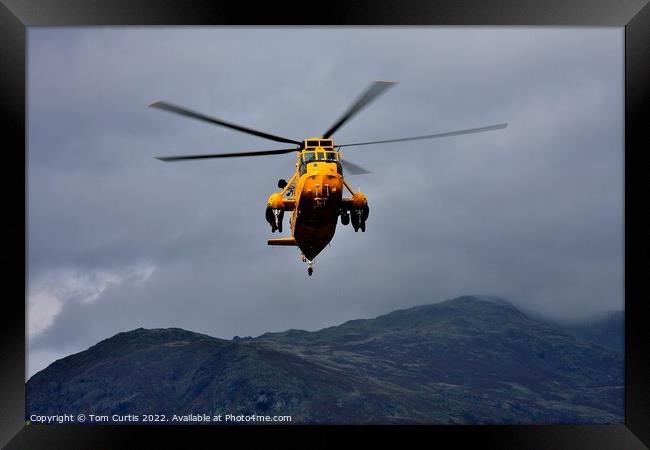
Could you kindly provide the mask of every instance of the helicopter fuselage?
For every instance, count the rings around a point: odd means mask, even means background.
[[[291,217],[291,231],[297,245],[308,260],[313,260],[328,244],[334,236],[338,219],[342,206],[341,202],[344,186],[342,180],[342,175],[338,173],[337,164],[320,161],[306,164],[306,172],[298,178],[295,189],[295,197],[297,201]]]
[[[285,211],[291,213],[290,222],[292,238],[269,239],[269,245],[278,245],[297,246],[301,251],[304,259],[311,265],[313,259],[330,243],[335,233],[339,216],[344,226],[352,220],[355,231],[365,231],[365,221],[368,215],[368,205],[366,197],[360,192],[353,192],[343,177],[340,155],[334,148],[332,141],[315,138],[311,138],[304,141],[297,155],[296,172],[289,183],[283,183],[283,190],[270,196],[267,204],[266,217],[273,231],[282,231],[282,219]],[[353,195],[347,198],[343,196],[345,188]]]

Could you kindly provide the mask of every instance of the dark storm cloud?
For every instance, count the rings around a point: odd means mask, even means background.
[[[578,317],[623,307],[623,126],[623,34],[621,29],[485,28],[282,28],[149,28],[56,29],[34,28],[29,31],[28,90],[28,237],[30,316],[30,375],[61,356],[83,349],[108,336],[137,327],[181,327],[223,338],[294,328],[312,329],[465,294],[499,294],[531,310],[555,317]],[[340,226],[332,243],[317,259],[315,276],[309,279],[295,249],[265,246],[270,234],[263,217],[264,204],[279,177],[290,177],[293,155],[166,164],[151,158],[156,155],[281,148],[285,146],[146,107],[160,99],[296,140],[325,131],[369,82],[378,78],[401,82],[334,135],[339,143],[425,134],[509,122],[505,130],[436,140],[343,149],[347,158],[372,170],[373,174],[348,178],[369,196],[371,211],[365,235]]]

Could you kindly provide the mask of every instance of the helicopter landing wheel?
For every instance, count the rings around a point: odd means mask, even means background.
[[[350,221],[350,216],[347,211],[342,211],[340,215],[342,225],[348,225]]]
[[[308,275],[311,276],[312,276],[313,272],[313,268],[311,267],[310,267],[306,270],[308,271]]]
[[[274,219],[272,223],[271,222],[272,227],[272,231],[273,233],[277,229],[280,234],[282,231],[282,224],[284,213],[285,212],[281,209],[272,209],[273,219]]]

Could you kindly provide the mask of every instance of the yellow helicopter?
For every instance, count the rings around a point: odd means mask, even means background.
[[[152,103],[151,107],[178,114],[278,142],[293,144],[292,148],[231,153],[167,156],[156,158],[166,162],[199,159],[274,155],[296,152],[295,172],[288,182],[283,179],[278,181],[279,192],[272,193],[267,201],[266,218],[273,232],[282,232],[284,212],[290,212],[291,237],[268,239],[268,245],[298,247],[302,253],[302,260],[307,263],[308,274],[312,276],[314,259],[333,238],[339,217],[343,226],[351,222],[355,231],[365,232],[369,211],[368,200],[362,192],[353,190],[343,176],[344,170],[351,174],[370,173],[365,169],[344,159],[339,149],[346,147],[427,139],[481,132],[505,128],[508,123],[420,136],[357,143],[335,144],[331,137],[336,131],[372,101],[396,83],[385,81],[376,81],[371,84],[330,128],[320,137],[310,137],[301,142],[256,130],[202,114],[165,102]],[[346,188],[351,197],[343,196]]]

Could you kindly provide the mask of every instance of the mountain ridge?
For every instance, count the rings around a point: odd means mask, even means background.
[[[27,412],[43,413],[63,410],[109,412],[149,411],[227,413],[259,413],[290,414],[299,423],[623,423],[623,355],[571,334],[567,329],[528,317],[504,299],[464,296],[438,303],[420,305],[367,319],[358,319],[315,331],[292,330],[230,340],[221,339],[177,328],[137,329],[116,334],[79,353],[57,361],[27,381]]]

